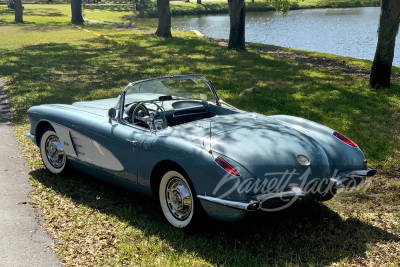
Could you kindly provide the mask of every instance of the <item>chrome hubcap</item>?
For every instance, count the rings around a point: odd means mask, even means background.
[[[188,186],[182,179],[178,178],[172,178],[168,183],[166,189],[166,199],[169,209],[174,217],[180,220],[184,220],[189,217],[192,210],[192,206],[193,200]]]
[[[64,165],[65,161],[65,154],[62,148],[59,140],[57,136],[52,135],[46,139],[45,150],[46,156],[51,165],[56,168],[60,168]]]

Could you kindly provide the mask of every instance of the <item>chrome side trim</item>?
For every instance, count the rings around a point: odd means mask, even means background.
[[[204,200],[218,204],[226,206],[243,210],[248,210],[248,206],[252,204],[255,204],[255,202],[253,203],[246,203],[228,200],[221,199],[213,197],[205,196],[201,195],[197,195],[198,198]]]
[[[36,136],[32,134],[29,132],[24,135],[33,141],[36,141]]]
[[[124,169],[123,165],[115,155],[102,145],[84,134],[62,125],[49,121],[49,122],[55,130],[60,140],[60,144],[62,148],[68,157],[77,158],[81,161],[86,162],[92,165],[100,167],[107,170],[116,171],[123,171]]]

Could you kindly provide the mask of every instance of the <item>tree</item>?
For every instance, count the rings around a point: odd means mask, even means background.
[[[137,6],[136,0],[132,0],[133,11],[136,12],[134,11],[138,11]]]
[[[156,36],[163,37],[172,37],[171,30],[171,16],[169,4],[169,0],[157,0],[158,14],[158,20],[159,18],[158,24],[158,28],[155,34]]]
[[[229,38],[228,49],[233,49],[238,51],[242,51],[246,50],[245,45],[245,9],[246,9],[244,0],[228,0],[228,7],[230,19],[230,31]],[[270,5],[278,11],[285,13],[289,10],[290,4],[289,0],[265,0],[266,5]]]
[[[378,34],[378,41],[375,55],[371,70],[370,83],[371,88],[379,89],[380,88],[390,88],[390,81],[392,65],[394,56],[395,40],[399,29],[400,17],[400,0],[381,0],[381,10]]]
[[[21,0],[14,0],[14,4],[15,18],[15,22],[19,23],[23,23],[23,8]]]
[[[74,24],[83,24],[84,22],[82,14],[82,0],[71,0],[71,12],[72,14],[71,19],[71,23]]]
[[[246,50],[245,45],[245,4],[244,0],[228,0],[228,7],[230,19],[230,31],[229,38],[228,49],[234,49],[238,51]]]
[[[202,1],[201,0],[197,0],[197,4],[202,4]]]

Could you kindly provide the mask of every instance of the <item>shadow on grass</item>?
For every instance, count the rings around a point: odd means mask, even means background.
[[[25,21],[21,24],[13,23],[15,26],[19,26],[19,31],[29,33],[33,31],[41,33],[50,33],[59,30],[64,30],[69,28],[74,30],[77,29],[77,25],[73,25],[68,21],[61,22],[63,21],[52,21],[45,24],[31,21]]]
[[[62,17],[66,16],[66,15],[56,9],[47,9],[43,10],[37,9],[25,9],[24,11],[24,15],[28,16],[32,16],[51,17]]]
[[[175,229],[165,222],[157,203],[126,190],[88,176],[82,175],[71,177],[60,177],[51,175],[46,169],[31,171],[30,175],[48,188],[52,189],[74,202],[108,215],[115,216],[118,220],[142,231],[147,237],[156,236],[168,242],[178,253],[186,251],[192,252],[208,262],[218,265],[242,265],[253,266],[276,265],[308,265],[319,266],[331,264],[347,257],[352,258],[359,256],[364,256],[369,244],[380,242],[399,241],[399,238],[383,230],[353,218],[343,220],[339,215],[323,205],[315,202],[278,213],[259,213],[237,223],[226,223],[214,221],[210,219],[204,221],[196,230],[186,231]],[[124,255],[128,258],[135,255]]]
[[[191,73],[200,73],[212,80],[223,99],[239,108],[266,114],[285,114],[303,117],[321,123],[344,133],[357,142],[362,148],[369,160],[376,162],[384,162],[397,146],[395,140],[395,131],[399,129],[398,121],[392,115],[400,111],[396,102],[400,97],[400,90],[372,91],[368,88],[368,81],[349,76],[299,65],[288,60],[271,58],[268,54],[255,51],[244,53],[238,53],[197,38],[184,38],[162,39],[133,32],[116,31],[106,34],[117,40],[123,41],[126,45],[119,45],[115,42],[96,37],[90,37],[80,41],[43,43],[36,45],[27,45],[20,49],[0,50],[2,61],[2,75],[9,77],[9,90],[15,115],[14,119],[17,124],[26,122],[26,110],[31,106],[42,104],[59,103],[69,104],[75,101],[91,100],[118,96],[125,85],[132,81],[153,77]],[[259,87],[262,93],[239,96],[240,92],[248,87]],[[92,25],[88,29],[106,29],[106,26]],[[49,27],[56,32],[61,28]],[[49,30],[43,26],[43,31]]]
[[[55,103],[67,104],[77,101],[116,97],[128,82],[153,77],[189,73],[201,73],[214,82],[223,99],[245,110],[250,110],[266,114],[287,114],[309,118],[344,132],[359,143],[369,157],[377,162],[384,162],[393,152],[391,147],[396,140],[393,131],[399,127],[395,114],[400,111],[397,106],[400,90],[370,91],[366,80],[298,65],[287,60],[275,59],[265,53],[251,52],[237,53],[196,38],[159,39],[153,36],[115,30],[107,33],[111,37],[127,43],[123,45],[97,37],[75,37],[74,33],[70,33],[69,39],[47,41],[50,35],[46,32],[35,32],[39,45],[24,39],[28,45],[0,50],[1,75],[7,78],[7,92],[13,108],[14,121],[17,125],[27,123],[26,112],[30,106]],[[72,177],[62,179],[50,175],[44,170],[37,170],[30,173],[39,182],[76,202],[103,213],[112,215],[143,231],[148,236],[154,235],[166,240],[179,252],[187,250],[214,264],[237,265],[284,265],[289,263],[296,265],[326,265],[347,257],[364,256],[369,244],[373,242],[398,240],[398,238],[380,229],[355,219],[342,220],[336,213],[322,205],[313,203],[300,209],[277,214],[258,215],[239,223],[229,224],[210,221],[205,223],[195,232],[186,232],[174,229],[162,222],[162,214],[158,209],[158,205],[124,190],[86,176]],[[239,97],[240,91],[250,87],[258,87],[262,92]],[[52,27],[56,37],[66,33],[59,28]]]

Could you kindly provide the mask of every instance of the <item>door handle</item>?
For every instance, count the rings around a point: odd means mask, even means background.
[[[126,139],[126,141],[132,143],[133,145],[137,145],[137,141],[135,140]]]

